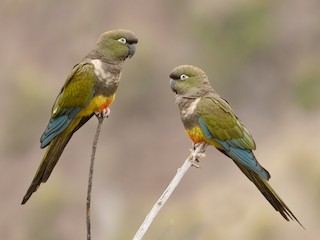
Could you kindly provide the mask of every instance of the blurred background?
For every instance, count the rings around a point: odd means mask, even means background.
[[[131,239],[151,208],[189,154],[191,142],[184,132],[173,95],[168,84],[170,70],[181,64],[196,65],[205,71],[216,91],[228,101],[251,132],[257,144],[256,155],[259,161],[272,175],[271,184],[305,227],[306,232],[295,222],[287,223],[269,204],[254,186],[231,161],[213,148],[207,150],[207,157],[201,160],[201,169],[190,169],[147,233],[145,239],[203,240],[222,239],[316,239],[320,234],[320,163],[319,159],[320,109],[320,2],[316,0],[304,0],[260,1],[256,0],[122,1],[78,1],[2,0],[0,4],[0,55],[0,106],[2,111],[0,134],[0,178],[1,202],[0,226],[1,238],[13,240],[32,239],[61,240],[86,238],[85,209],[88,173],[92,142],[97,123],[95,117],[74,135],[47,183],[42,185],[24,207],[20,203],[45,152],[39,148],[39,139],[48,122],[52,105],[71,68],[92,49],[101,33],[110,29],[124,28],[133,30],[139,38],[136,55],[125,64],[116,100],[111,108],[111,117],[104,122],[97,150],[92,198],[92,239]]]

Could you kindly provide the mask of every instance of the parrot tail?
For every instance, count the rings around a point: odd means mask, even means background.
[[[59,136],[53,139],[50,143],[47,150],[37,171],[27,192],[23,198],[23,200],[21,204],[25,204],[31,196],[38,188],[40,184],[46,182],[55,166],[61,155],[65,147],[73,134],[73,132],[72,132],[65,137]]]
[[[295,216],[289,208],[271,187],[268,182],[252,170],[248,169],[244,166],[236,161],[234,161],[236,164],[241,170],[256,186],[259,190],[274,208],[277,211],[288,221],[291,219],[297,221],[300,225],[301,227],[305,229],[303,225],[300,222]]]

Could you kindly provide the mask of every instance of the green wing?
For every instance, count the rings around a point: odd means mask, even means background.
[[[240,164],[258,174],[262,177],[267,180],[271,177],[268,171],[261,166],[256,159],[252,151],[255,149],[255,144],[250,133],[238,119],[227,102],[226,102],[218,96],[216,98],[212,97],[208,97],[201,99],[197,106],[197,110],[198,122],[205,136],[212,141],[216,142],[220,146],[219,150],[235,161],[238,165]]]
[[[201,117],[213,138],[222,141],[227,141],[236,147],[253,150],[256,148],[253,138],[249,132],[239,120],[231,108],[228,103],[219,97],[215,98],[211,97],[208,97],[201,99],[197,106],[197,116]]]
[[[76,65],[71,72],[68,76],[66,81],[60,93],[56,99],[52,109],[52,114],[51,119],[57,116],[62,115],[67,111],[71,109],[78,108],[82,108],[86,106],[91,97],[95,80],[94,66],[89,63],[84,63]]]
[[[41,137],[40,141],[41,143],[41,148],[46,147],[52,140],[56,136],[62,132],[70,123],[81,110],[89,103],[93,96],[94,92],[93,88],[95,81],[95,77],[94,66],[89,63],[83,63],[76,65],[68,76],[66,81],[60,93],[56,99],[54,104],[52,110],[51,118],[45,131]]]

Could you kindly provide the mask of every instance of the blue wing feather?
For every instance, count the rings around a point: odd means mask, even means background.
[[[214,139],[219,145],[223,147],[225,153],[229,156],[234,160],[239,162],[242,164],[255,172],[265,179],[268,180],[270,177],[270,175],[267,170],[266,170],[259,164],[251,150],[239,148],[232,146],[227,142],[225,141],[221,141],[217,139]]]
[[[238,162],[252,170],[258,174],[262,177],[267,180],[270,178],[270,175],[267,170],[266,170],[259,164],[254,155],[251,149],[245,149],[237,139],[222,141],[218,139],[213,137],[209,130],[204,121],[200,116],[198,119],[198,121],[201,129],[203,133],[208,140],[212,140],[219,144],[223,149],[223,152],[233,159],[233,160]]]
[[[41,145],[40,146],[41,148],[45,148],[52,140],[54,138],[62,132],[66,128],[79,112],[89,104],[94,94],[94,90],[92,90],[91,94],[84,107],[80,107],[69,109],[65,109],[61,110],[59,115],[53,118],[51,118],[47,126],[47,127],[41,137],[40,140]]]
[[[201,118],[203,117],[199,117],[198,120],[200,127],[203,133],[207,139],[212,139],[213,137],[206,125],[203,119]]]
[[[63,115],[60,115],[54,118],[50,119],[50,120],[46,129],[42,135],[40,139],[41,145],[39,147],[44,148],[51,142],[53,138],[60,134],[70,123],[74,118],[81,110],[81,108],[76,108]]]

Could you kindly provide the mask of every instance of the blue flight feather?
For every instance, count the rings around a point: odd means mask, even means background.
[[[200,127],[203,133],[207,139],[212,139],[212,135],[206,125],[203,119],[201,118],[203,117],[199,117],[198,120]]]
[[[40,146],[41,148],[45,148],[52,140],[55,137],[63,131],[70,123],[74,118],[81,110],[81,108],[76,108],[64,115],[61,115],[51,119],[50,120],[46,129],[42,135],[40,139],[41,144]]]
[[[242,164],[255,172],[265,179],[267,180],[270,178],[270,174],[259,164],[251,150],[239,148],[232,146],[226,141],[221,141],[218,139],[214,139],[214,141],[218,143],[221,147],[222,146],[226,154],[230,156],[233,160],[240,162]]]
[[[201,117],[199,117],[198,120],[201,129],[203,133],[207,139],[215,141],[217,143],[223,148],[224,152],[234,160],[238,162],[252,170],[258,174],[262,177],[267,180],[270,178],[270,174],[259,164],[254,155],[251,149],[244,149],[240,142],[236,139],[234,139],[223,141],[213,137],[205,123]]]
[[[80,107],[69,109],[70,108],[61,109],[59,113],[61,115],[59,115],[54,118],[50,119],[50,120],[47,127],[42,135],[40,139],[41,144],[40,146],[41,148],[45,148],[52,140],[54,138],[62,132],[66,128],[79,112],[89,104],[94,94],[94,90],[92,90],[91,94],[84,107]]]

